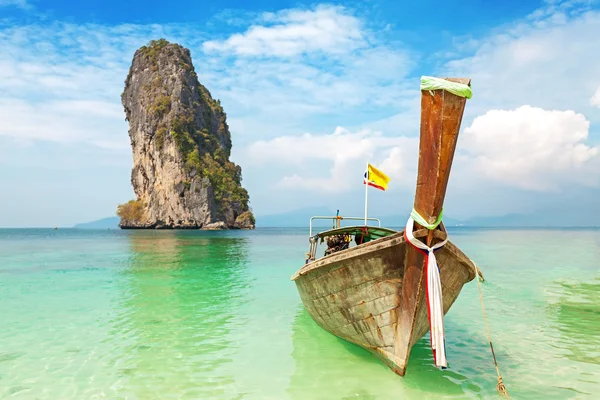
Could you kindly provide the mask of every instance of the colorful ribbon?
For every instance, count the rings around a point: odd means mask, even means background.
[[[445,348],[445,342],[443,318],[443,306],[442,287],[440,279],[439,270],[434,251],[445,245],[449,238],[430,247],[414,237],[413,233],[414,221],[412,215],[408,220],[404,233],[406,241],[416,248],[424,251],[426,258],[426,274],[427,278],[426,285],[426,293],[428,309],[428,315],[430,327],[430,339],[434,360],[436,367],[447,368],[447,363]]]
[[[423,90],[429,90],[429,91],[442,89],[459,96],[469,99],[472,97],[472,91],[470,86],[465,84],[450,81],[445,79],[437,78],[429,76],[422,76],[420,89]]]
[[[431,224],[429,223],[413,208],[410,215],[413,219],[416,222],[420,225],[430,230],[434,229],[441,223],[443,215],[443,208],[442,210],[435,222]]]

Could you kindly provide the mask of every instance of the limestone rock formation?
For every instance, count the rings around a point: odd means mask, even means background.
[[[247,191],[241,186],[242,174],[241,168],[229,160],[232,143],[225,113],[218,100],[214,100],[206,87],[199,83],[192,62],[189,49],[160,39],[140,48],[135,52],[122,96],[122,101],[129,124],[129,133],[133,154],[133,167],[131,180],[137,199],[119,206],[117,212],[121,219],[120,228],[196,228],[209,229],[254,228],[254,218],[248,206],[249,198]]]

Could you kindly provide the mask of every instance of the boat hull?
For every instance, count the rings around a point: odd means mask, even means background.
[[[409,287],[403,289],[406,266],[405,260],[408,246],[401,232],[362,245],[332,254],[307,264],[292,276],[306,310],[316,323],[331,334],[371,351],[388,365],[397,374],[404,375],[411,347],[428,332],[429,326],[423,279]],[[446,314],[460,293],[464,284],[474,279],[477,267],[455,246],[449,241],[444,247],[436,252],[442,285],[444,314]],[[401,323],[403,310],[414,312],[413,324]],[[427,231],[415,232],[416,237],[425,236]],[[423,266],[421,258],[417,263]],[[408,297],[402,293],[411,293]]]

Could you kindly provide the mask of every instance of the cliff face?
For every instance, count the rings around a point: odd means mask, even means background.
[[[131,180],[137,199],[118,207],[121,228],[199,228],[208,229],[231,228],[254,228],[254,218],[248,206],[249,197],[247,192],[241,185],[241,168],[229,160],[232,142],[224,111],[220,104],[198,80],[192,62],[189,50],[161,39],[139,49],[135,53],[125,84],[122,100],[129,126],[129,133],[133,154],[133,167]]]

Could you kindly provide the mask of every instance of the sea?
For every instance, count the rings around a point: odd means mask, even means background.
[[[304,309],[291,275],[303,265],[308,246],[308,228],[259,228],[253,231],[139,231],[66,229],[0,229],[0,399],[402,399],[501,399],[496,389],[497,378],[476,281],[467,283],[445,319],[448,370],[435,369],[427,333],[413,348],[405,378],[396,375],[368,352],[337,338],[317,326]],[[485,309],[499,370],[511,399],[597,399],[600,392],[600,229],[486,229],[449,227],[450,239],[478,264],[486,279],[481,286]]]

